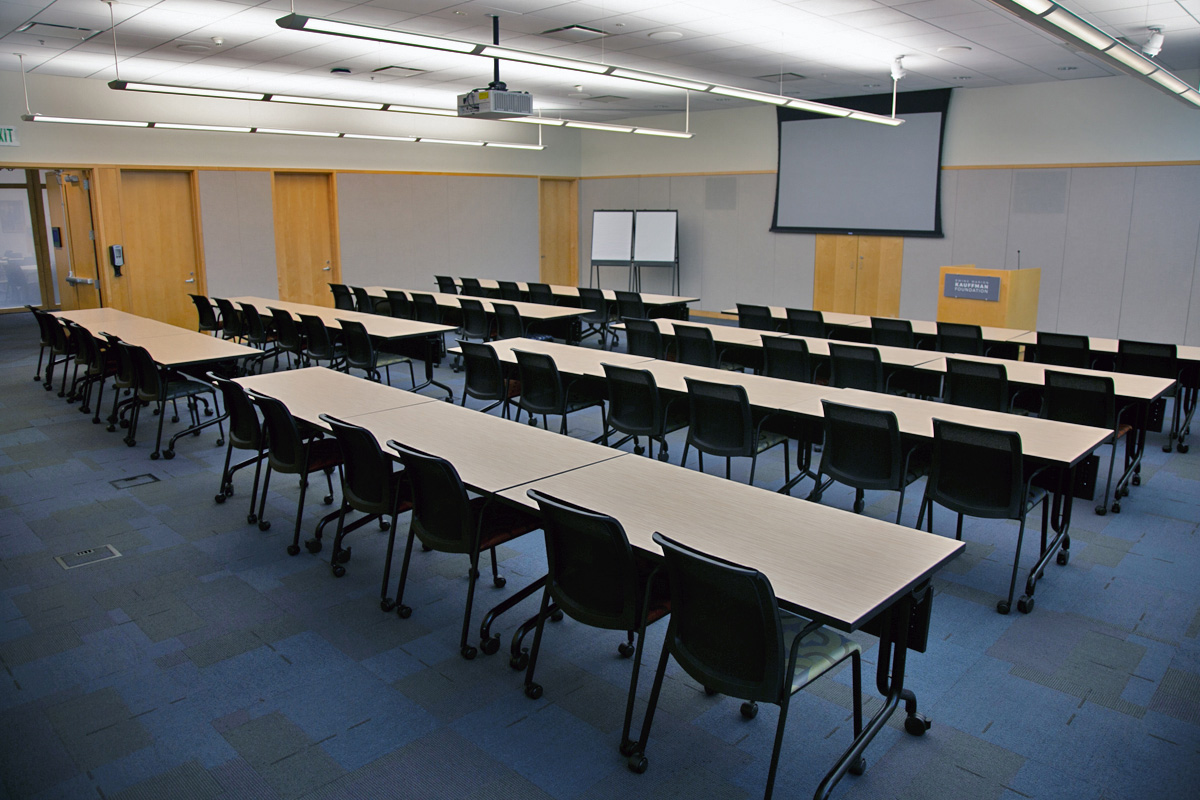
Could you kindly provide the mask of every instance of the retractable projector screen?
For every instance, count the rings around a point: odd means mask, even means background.
[[[951,89],[904,93],[898,96],[897,113],[906,122],[895,127],[844,118],[837,118],[784,108],[778,108],[779,155],[776,199],[772,231],[786,232],[941,237],[940,198],[941,151],[945,120]],[[891,114],[891,94],[831,99],[824,102],[848,108],[882,114]]]

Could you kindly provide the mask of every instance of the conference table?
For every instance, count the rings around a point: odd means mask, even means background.
[[[648,309],[656,309],[656,316],[668,316],[680,319],[688,319],[688,303],[698,302],[701,298],[650,293],[637,293]],[[578,303],[580,287],[567,285],[547,284],[556,297]],[[499,292],[499,280],[479,278],[480,287],[491,292]],[[616,303],[616,291],[609,289],[600,289],[607,303]],[[523,292],[529,292],[529,282],[516,281],[518,289]],[[454,278],[455,284],[461,287],[461,279]]]
[[[341,330],[340,320],[355,321],[361,323],[372,338],[394,341],[418,339],[424,343],[423,353],[419,357],[425,364],[425,381],[411,388],[415,392],[432,385],[446,391],[451,401],[454,397],[452,388],[434,378],[433,368],[440,352],[443,333],[455,331],[455,327],[334,308],[253,296],[241,296],[228,298],[235,303],[254,306],[262,315],[269,316],[271,307],[290,312],[293,316],[309,315],[318,317],[328,329]]]
[[[960,542],[762,490],[445,403],[432,402],[395,389],[361,382],[371,393],[369,400],[354,399],[344,376],[321,367],[238,379],[243,385],[282,400],[300,418],[318,423],[317,415],[324,412],[369,429],[382,444],[391,439],[451,461],[467,487],[502,502],[533,507],[526,490],[534,488],[619,519],[634,546],[658,556],[651,534],[657,530],[690,546],[759,569],[769,577],[782,607],[844,631],[864,630],[880,638],[876,684],[885,702],[827,775],[816,796],[824,796],[858,758],[903,700],[911,733],[923,733],[927,723],[917,711],[917,696],[903,685],[908,649],[925,652],[932,604],[931,576],[966,548]],[[500,640],[489,633],[497,616],[543,586],[543,577],[491,609],[481,626],[481,647],[487,654],[497,652]],[[363,413],[354,413],[380,404],[389,407]]]
[[[516,301],[512,302],[485,298],[467,298],[480,301],[486,315],[494,315],[493,302],[501,302],[515,307],[522,319],[527,325],[533,323],[541,330],[569,342],[579,341],[579,318],[591,313],[591,309]],[[386,297],[386,291],[400,291],[407,295],[411,303],[415,294],[432,296],[442,313],[460,314],[462,296],[438,292],[416,292],[412,290],[378,286],[363,287],[370,296],[382,299]]]

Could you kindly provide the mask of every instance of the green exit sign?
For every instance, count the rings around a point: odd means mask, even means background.
[[[10,126],[0,126],[0,146],[19,146],[19,142],[16,129]]]

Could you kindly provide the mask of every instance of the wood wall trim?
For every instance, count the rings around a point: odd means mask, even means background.
[[[1114,162],[1078,163],[1043,164],[972,165],[944,166],[941,168],[946,171],[955,170],[985,170],[1008,169],[1065,169],[1088,168],[1140,167],[1163,166],[1189,166],[1200,165],[1200,160],[1183,161]]]
[[[774,175],[777,171],[772,169],[767,170],[723,171],[701,172],[659,173],[615,175],[581,176],[579,180],[595,180],[641,178],[664,177],[719,176],[754,175],[765,174]]]

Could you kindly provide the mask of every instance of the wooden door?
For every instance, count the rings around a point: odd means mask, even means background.
[[[326,173],[276,172],[273,176],[273,204],[279,299],[333,307],[332,295],[328,283],[341,283],[337,220],[336,190],[332,174]]]
[[[47,174],[47,195],[50,226],[59,230],[59,241],[50,243],[54,254],[61,307],[65,310],[87,309],[100,307],[101,303],[90,194],[90,180],[87,172],[78,170],[57,170]]]
[[[189,329],[197,328],[196,310],[188,294],[206,294],[199,230],[193,173],[185,171],[121,170],[119,191],[122,241],[125,265],[120,269],[127,280],[128,311]]]
[[[540,230],[540,282],[547,283],[574,286],[579,284],[578,237],[578,203],[577,180],[573,179],[541,178],[539,182]]]
[[[854,313],[858,267],[858,237],[840,235],[818,234],[816,238],[813,308],[817,310],[847,313]]]
[[[854,313],[872,316],[895,317],[899,315],[899,305],[904,241],[902,237],[887,237],[863,236],[858,239],[858,272],[856,286]]]

